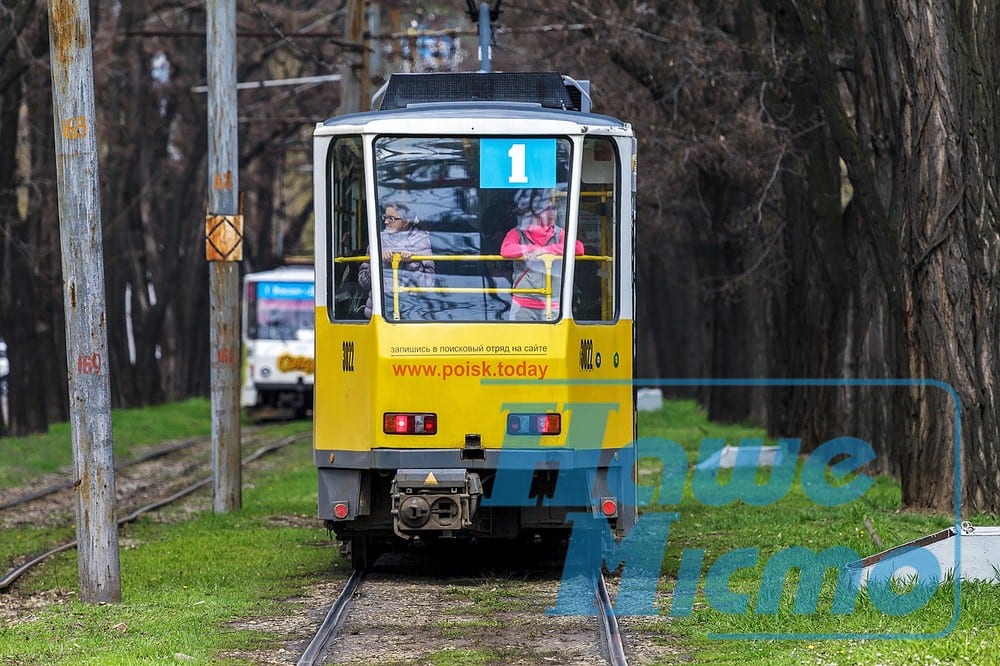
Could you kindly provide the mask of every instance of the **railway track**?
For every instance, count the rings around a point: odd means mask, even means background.
[[[596,582],[595,597],[597,605],[597,614],[600,640],[601,644],[607,651],[608,662],[613,666],[628,666],[622,638],[611,600],[608,591],[604,575],[601,573]]]
[[[168,495],[157,498],[140,506],[118,520],[119,526],[132,522],[143,515],[174,503],[211,484],[213,478],[209,476],[200,479]],[[25,573],[54,555],[76,547],[78,540],[72,539],[29,559],[0,577],[0,592],[6,591]],[[311,434],[307,432],[293,435],[269,444],[262,445],[249,455],[243,458],[242,463],[246,465],[266,455],[307,437]],[[55,484],[36,493],[32,493],[8,502],[2,508],[11,509],[67,489],[60,484]],[[199,440],[188,440],[183,443],[150,453],[143,457],[122,465],[122,468],[128,468],[150,460],[183,450]],[[129,497],[118,499],[119,505],[128,504]]]
[[[409,576],[398,577],[402,585],[394,595],[393,574],[377,575],[371,587],[366,587],[362,596],[362,587],[365,576],[364,570],[354,569],[297,662],[298,666],[315,666],[340,660],[353,661],[353,653],[364,653],[366,648],[354,646],[354,642],[366,640],[356,625],[368,623],[364,617],[353,621],[347,636],[341,636],[341,631],[347,624],[355,598],[366,597],[365,604],[386,603],[385,599],[374,601],[375,597],[396,596],[399,603],[414,602],[413,595],[408,595],[405,591]],[[586,662],[581,662],[578,655],[564,655],[570,660],[564,663],[608,663],[612,666],[628,666],[622,637],[603,573],[594,580],[594,594],[597,630],[596,651],[591,638],[591,652],[600,652],[600,656],[594,655]],[[414,617],[411,623],[403,622],[404,628],[394,627],[393,633],[406,635],[405,641],[419,651],[419,644],[432,645],[437,640],[433,635],[445,619],[461,614],[461,608],[436,607],[432,605],[434,614],[438,619],[428,622],[426,617],[419,621]],[[417,600],[410,615],[428,611],[428,605]],[[560,663],[557,656],[550,653],[542,657],[547,663]],[[414,584],[429,588],[435,585],[426,580],[419,580]],[[414,628],[429,635],[421,639],[411,633]],[[523,602],[515,597],[509,602],[515,606]],[[545,618],[539,625],[547,625],[551,618]],[[529,633],[524,633],[520,638],[531,640]],[[376,635],[373,640],[376,644],[382,642]],[[450,587],[446,581],[440,581],[443,587]],[[499,625],[503,622],[498,618],[494,621]],[[583,624],[593,624],[584,618]],[[385,656],[372,654],[373,658]],[[409,658],[418,656],[410,653]]]
[[[0,502],[0,510],[15,508],[52,495],[61,491],[70,490],[73,486],[73,480],[67,479],[46,486],[36,491],[22,495]],[[188,449],[197,443],[200,438],[190,438],[180,443],[158,448],[144,455],[115,466],[116,473],[126,470],[142,463],[158,459]]]
[[[346,618],[350,604],[355,594],[360,587],[364,576],[364,570],[355,569],[338,597],[332,605],[326,616],[297,663],[297,666],[315,666],[321,663],[337,633]]]
[[[595,621],[589,618],[574,618],[577,624],[591,627],[588,641],[585,628],[572,647],[581,651],[586,643],[589,657],[583,662],[571,657],[572,663],[609,663],[615,666],[627,664],[622,637],[603,576],[594,581],[597,639],[595,643],[593,632]],[[297,663],[302,664],[321,664],[354,639],[355,628],[349,637],[340,636],[341,629],[351,614],[351,602],[361,594],[364,571],[354,570]],[[551,601],[552,586],[560,568],[557,563],[539,568],[537,555],[529,568],[512,573],[506,569],[507,555],[500,555],[480,569],[470,569],[459,575],[488,576],[499,566],[502,570],[501,576],[520,578],[542,577],[544,589],[531,593]],[[210,485],[211,476],[194,480],[181,488],[138,506],[118,521],[120,525],[134,521],[143,515],[174,503]],[[0,577],[0,593],[9,590],[21,576],[54,555],[76,547],[76,540],[69,540],[51,549],[31,558]],[[127,470],[153,460],[176,454],[198,455],[198,451],[187,451],[203,441],[192,439],[161,448],[116,467],[116,470]],[[0,507],[1,513],[71,489],[71,483],[52,485],[35,492],[7,500]],[[306,437],[310,433],[301,433],[278,441],[264,444],[242,460],[247,464]],[[533,624],[537,627],[553,625],[554,618],[545,618],[543,609],[545,601],[535,605]],[[547,644],[544,649],[547,663],[552,663],[561,649]],[[376,571],[384,587],[386,580],[399,576],[382,572],[394,568],[391,564]],[[444,587],[454,587],[448,578],[438,575],[443,569],[431,575],[440,580]],[[373,591],[365,590],[369,598],[386,595],[376,587]],[[139,504],[131,497],[119,497],[120,506],[125,506],[131,498],[133,505]],[[405,604],[407,595],[403,592],[394,602]],[[530,644],[534,638],[530,636],[514,637]],[[435,560],[424,553],[422,561]],[[428,586],[426,578],[417,585]],[[411,568],[405,565],[399,569],[405,571]],[[564,633],[562,629],[556,629],[556,635]],[[446,611],[441,617],[449,617]]]

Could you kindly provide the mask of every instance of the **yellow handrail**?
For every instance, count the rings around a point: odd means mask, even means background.
[[[501,255],[412,255],[409,261],[421,261],[425,260],[442,261],[519,261],[524,259],[518,258],[505,257]],[[367,255],[362,256],[343,256],[337,257],[332,261],[335,263],[353,263],[369,261],[370,257]],[[609,262],[613,261],[613,257],[600,255],[576,255],[576,260],[591,261],[600,261]]]
[[[393,319],[400,320],[399,306],[399,296],[400,292],[413,293],[457,293],[492,294],[537,294],[545,296],[545,311],[546,319],[552,319],[552,265],[554,261],[563,259],[562,255],[544,254],[537,256],[545,265],[545,288],[457,287],[437,287],[399,286],[398,274],[402,256],[399,252],[393,252],[391,264],[393,279]],[[523,258],[505,257],[501,255],[411,255],[407,261],[523,261]],[[613,257],[602,255],[576,255],[575,260],[609,262],[613,261]],[[370,256],[358,256],[354,257],[335,257],[333,263],[351,263],[369,261]]]

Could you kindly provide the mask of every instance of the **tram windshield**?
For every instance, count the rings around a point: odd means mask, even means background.
[[[332,151],[331,236],[341,242],[333,246],[338,277],[334,319],[368,319],[380,302],[382,317],[389,322],[406,321],[557,321],[569,312],[564,301],[565,255],[576,255],[577,287],[568,291],[576,320],[607,321],[617,316],[615,266],[619,229],[614,216],[618,172],[610,139],[584,139],[584,182],[570,187],[573,143],[565,137],[407,136],[378,136],[373,143],[377,237],[361,237],[356,203],[365,185],[357,178],[360,146],[347,151],[348,140],[340,139]],[[579,226],[574,244],[568,244],[569,195],[579,197]]]
[[[385,137],[375,139],[376,195],[380,215],[405,218],[400,226],[383,216],[383,229],[378,240],[382,268],[383,314],[387,320],[445,320],[468,321],[501,320],[554,320],[559,318],[570,162],[571,144],[565,138]],[[393,267],[393,255],[398,253],[401,261]],[[428,258],[413,261],[414,255]]]

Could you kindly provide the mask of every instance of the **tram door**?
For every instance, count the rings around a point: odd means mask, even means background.
[[[622,230],[617,214],[619,200],[617,191],[618,173],[615,144],[611,139],[587,136],[583,143],[583,165],[579,196],[578,237],[586,249],[586,256],[577,259],[574,286],[573,318],[579,322],[608,322],[616,320],[620,313],[619,309],[620,291],[617,286],[616,276],[621,269],[623,258],[620,245],[628,240],[620,238]]]
[[[335,139],[331,149],[331,175],[329,205],[331,209],[332,226],[330,239],[334,271],[330,286],[333,292],[333,320],[338,321],[364,320],[369,318],[364,311],[369,291],[358,283],[360,265],[366,260],[369,244],[367,217],[365,207],[363,144],[360,136],[343,136]]]

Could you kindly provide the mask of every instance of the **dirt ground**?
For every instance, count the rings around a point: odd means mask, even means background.
[[[547,616],[546,609],[555,606],[561,570],[552,563],[536,571],[520,556],[505,561],[504,554],[483,555],[479,551],[467,549],[428,564],[426,553],[384,555],[365,579],[324,663],[341,665],[394,666],[431,664],[434,655],[451,650],[460,664],[464,652],[475,651],[480,659],[487,655],[489,664],[590,666],[608,663],[599,644],[596,616]],[[319,583],[294,601],[304,609],[300,616],[280,618],[258,618],[232,626],[296,637],[273,651],[242,656],[258,663],[277,664],[293,662],[304,650],[345,581]],[[619,619],[629,664],[680,663],[688,660],[669,644],[668,617],[628,617]],[[616,578],[608,578],[612,597],[616,591]]]

